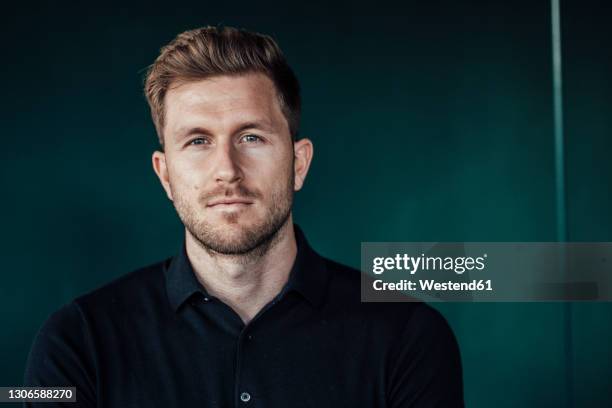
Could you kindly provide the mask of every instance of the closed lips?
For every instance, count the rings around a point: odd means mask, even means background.
[[[245,200],[241,199],[226,199],[222,200],[216,200],[209,203],[208,206],[210,207],[218,205],[240,204],[252,204],[252,202],[250,201]]]

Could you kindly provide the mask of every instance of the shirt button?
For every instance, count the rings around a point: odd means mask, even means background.
[[[203,301],[204,299],[204,302],[209,302],[210,299],[208,297],[204,297]]]
[[[253,337],[250,333],[248,336],[247,334],[247,339],[250,340],[254,339],[253,338]]]
[[[246,402],[250,401],[251,397],[249,393],[245,392],[242,392],[240,396],[241,401],[246,403]]]

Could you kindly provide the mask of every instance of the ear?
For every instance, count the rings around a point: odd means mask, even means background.
[[[167,196],[169,200],[173,201],[170,185],[165,153],[159,151],[155,151],[152,156],[152,160],[153,168],[163,187],[166,192]]]
[[[308,139],[304,138],[294,142],[294,182],[294,191],[298,191],[303,187],[313,156],[313,143]]]

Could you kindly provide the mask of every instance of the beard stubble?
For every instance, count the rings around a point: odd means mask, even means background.
[[[283,183],[272,191],[264,216],[253,224],[240,227],[240,211],[231,211],[221,214],[223,221],[220,225],[212,225],[203,214],[207,202],[214,198],[228,197],[253,199],[263,203],[263,194],[249,189],[243,185],[239,185],[233,188],[220,187],[199,197],[194,205],[178,192],[172,191],[174,207],[186,228],[204,250],[214,257],[219,256],[232,257],[239,261],[246,263],[262,256],[274,245],[279,237],[279,232],[286,224],[290,216],[293,199],[294,174],[292,165],[291,170]],[[239,228],[238,232],[227,232],[228,226],[224,224]]]

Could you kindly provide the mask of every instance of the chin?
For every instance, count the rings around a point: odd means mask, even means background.
[[[210,226],[209,231],[211,231],[217,236],[219,240],[230,243],[243,241],[255,229],[253,223],[241,219],[237,220],[227,220],[225,218],[220,222]]]

